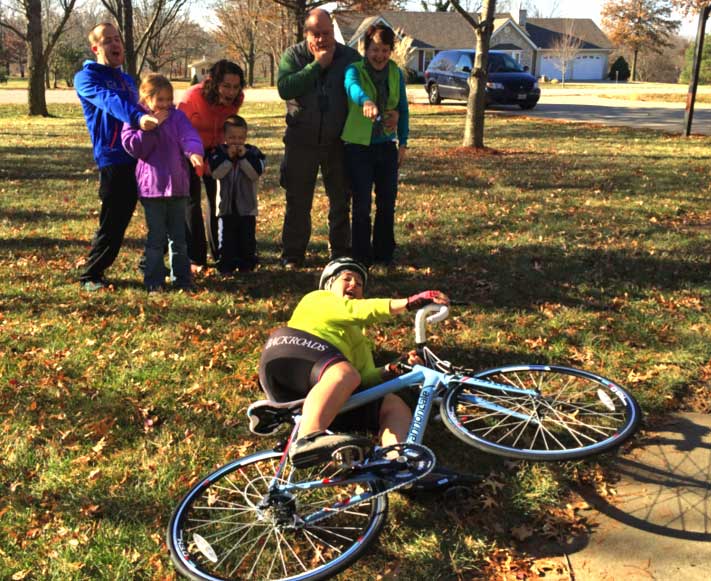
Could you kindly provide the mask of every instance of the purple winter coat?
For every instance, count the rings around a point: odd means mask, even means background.
[[[139,160],[136,169],[136,175],[140,198],[188,196],[190,179],[187,158],[192,154],[204,155],[203,145],[199,135],[183,112],[173,107],[167,119],[154,130],[148,131],[133,128],[125,123],[121,135],[122,145],[130,155]]]

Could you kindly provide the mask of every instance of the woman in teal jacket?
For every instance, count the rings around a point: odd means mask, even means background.
[[[348,116],[341,136],[346,145],[346,168],[352,191],[352,243],[354,258],[368,265],[379,263],[388,266],[392,263],[395,248],[394,219],[398,180],[398,169],[406,154],[409,129],[409,113],[404,78],[399,68],[390,58],[395,42],[393,30],[380,23],[368,28],[365,34],[365,59],[347,67],[345,78],[345,86],[349,101]],[[375,218],[372,227],[370,215],[373,186],[375,187]]]

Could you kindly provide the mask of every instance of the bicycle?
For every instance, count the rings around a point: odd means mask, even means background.
[[[388,493],[411,485],[431,472],[436,460],[433,452],[421,444],[435,402],[439,400],[441,420],[460,440],[486,452],[519,459],[556,461],[577,459],[616,448],[633,435],[640,421],[641,410],[632,396],[616,383],[590,372],[553,365],[512,365],[474,373],[437,357],[426,343],[426,324],[441,321],[448,316],[448,306],[430,305],[417,312],[415,319],[415,340],[425,365],[414,365],[398,377],[353,395],[341,411],[347,411],[408,387],[418,387],[419,396],[406,442],[374,451],[365,457],[348,448],[337,450],[328,463],[301,469],[290,464],[288,450],[298,430],[302,400],[280,403],[263,400],[249,406],[250,431],[260,435],[275,435],[283,425],[291,426],[289,436],[275,447],[231,462],[201,480],[184,496],[170,520],[167,539],[171,557],[179,573],[194,580],[254,579],[259,580],[313,580],[330,578],[360,559],[385,525]]]

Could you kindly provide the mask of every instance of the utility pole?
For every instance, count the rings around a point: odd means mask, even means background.
[[[701,65],[703,45],[704,41],[706,21],[711,13],[711,5],[702,6],[699,12],[699,21],[692,70],[686,104],[683,135],[689,138],[691,131],[694,107],[696,96]]]

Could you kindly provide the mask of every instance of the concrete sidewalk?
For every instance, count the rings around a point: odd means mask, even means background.
[[[595,509],[585,516],[593,523],[594,531],[590,537],[582,540],[583,548],[570,547],[554,556],[569,565],[569,578],[575,581],[618,581],[659,580],[706,581],[711,575],[711,415],[689,413],[672,415],[664,425],[646,434],[640,445],[616,462],[622,479],[615,486],[617,493],[612,503],[594,493],[584,493],[583,497]]]

